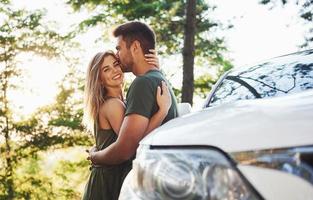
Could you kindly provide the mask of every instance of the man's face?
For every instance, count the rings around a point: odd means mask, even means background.
[[[123,39],[122,36],[119,36],[117,39],[117,44],[116,48],[117,52],[116,54],[121,63],[122,67],[122,70],[125,72],[131,72],[133,69],[133,59],[132,55],[130,51],[131,50],[127,48],[126,43]]]

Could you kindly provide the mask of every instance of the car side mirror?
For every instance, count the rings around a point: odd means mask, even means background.
[[[185,103],[186,102],[182,103],[179,103],[177,104],[178,114],[179,117],[189,113],[191,112],[191,105],[189,103]]]

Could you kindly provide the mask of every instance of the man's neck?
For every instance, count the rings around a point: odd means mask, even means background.
[[[140,62],[136,64],[135,64],[133,72],[134,75],[139,76],[146,74],[149,71],[154,70],[158,70],[158,68],[152,65],[151,65],[144,61],[145,62]]]

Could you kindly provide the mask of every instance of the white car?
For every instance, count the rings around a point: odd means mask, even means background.
[[[170,121],[153,132],[141,141],[136,157],[133,163],[133,168],[125,180],[120,195],[121,200],[173,199],[188,200],[208,199],[213,200],[261,199],[286,200],[313,200],[313,49],[271,59],[253,66],[236,69],[226,73],[217,83],[209,95],[203,110],[185,115]]]

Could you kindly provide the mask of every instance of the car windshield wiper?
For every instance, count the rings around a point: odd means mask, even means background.
[[[254,88],[249,84],[243,80],[237,77],[238,76],[232,76],[230,75],[225,78],[225,79],[234,81],[240,84],[248,89],[255,97],[256,98],[261,98],[261,95],[257,92],[255,88]]]

